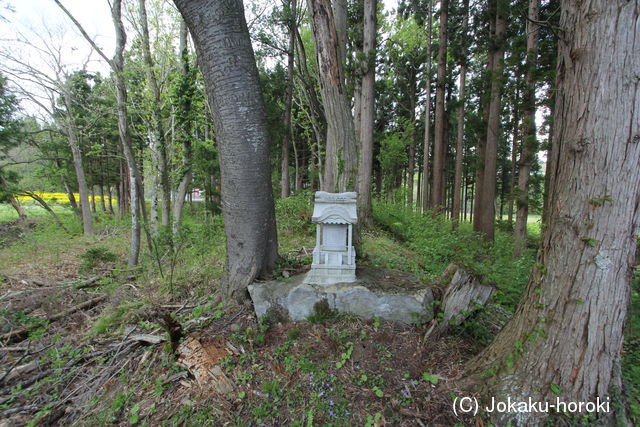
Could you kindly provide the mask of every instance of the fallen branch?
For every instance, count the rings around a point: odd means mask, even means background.
[[[42,198],[35,193],[30,191],[23,191],[20,195],[28,196],[33,199],[37,202],[48,212],[52,215],[54,219],[57,223],[64,231],[68,233],[68,231],[57,215]]]
[[[77,311],[91,308],[107,298],[107,294],[103,294],[96,297],[70,308],[45,319],[49,322],[53,322],[65,317]],[[1,335],[0,340],[6,343],[12,343],[25,338],[28,334],[30,332],[40,327],[40,324],[33,324]]]

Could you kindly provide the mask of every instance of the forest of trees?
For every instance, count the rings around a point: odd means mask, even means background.
[[[499,230],[514,234],[513,259],[522,256],[530,243],[526,223],[540,215],[542,231],[537,259],[515,314],[490,345],[469,361],[463,385],[487,398],[552,400],[559,386],[566,401],[593,401],[620,386],[619,366],[640,218],[640,96],[638,92],[640,3],[636,0],[485,0],[400,0],[392,13],[376,0],[283,0],[271,2],[231,0],[111,1],[110,6],[116,52],[107,52],[87,33],[65,1],[53,0],[108,71],[101,73],[63,63],[63,44],[53,33],[18,37],[0,50],[0,201],[9,202],[23,219],[25,215],[17,196],[38,197],[34,189],[65,192],[86,236],[95,235],[97,210],[131,221],[128,267],[137,266],[141,252],[157,253],[160,239],[178,247],[186,202],[197,188],[203,195],[206,216],[223,215],[227,258],[222,292],[225,301],[244,302],[247,288],[256,279],[269,278],[279,261],[275,200],[310,191],[358,192],[359,233],[374,227],[373,205],[397,203],[417,214],[445,219],[453,231],[465,222],[491,247]],[[492,414],[495,423],[539,424],[544,414],[523,413],[516,416]]]

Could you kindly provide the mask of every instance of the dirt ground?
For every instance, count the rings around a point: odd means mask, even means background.
[[[157,293],[154,286],[132,272],[114,271],[109,264],[83,275],[78,256],[61,256],[63,267],[47,264],[46,258],[25,260],[23,265],[0,265],[0,426],[37,425],[316,425],[483,425],[483,419],[456,417],[450,406],[458,391],[454,380],[461,374],[464,363],[480,349],[460,336],[450,335],[431,343],[423,340],[427,325],[409,325],[375,320],[363,321],[349,316],[329,317],[318,323],[267,324],[257,320],[250,305],[223,306],[215,295],[197,298],[171,297]],[[70,246],[69,253],[80,251]]]

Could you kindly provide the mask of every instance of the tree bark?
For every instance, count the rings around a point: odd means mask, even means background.
[[[640,1],[610,0],[577,1],[566,0],[561,3],[560,27],[573,29],[560,38],[557,71],[557,90],[554,123],[555,129],[551,155],[553,168],[549,170],[550,180],[547,227],[544,231],[537,262],[515,315],[491,345],[469,364],[470,373],[484,374],[478,386],[483,395],[506,401],[507,396],[515,401],[554,402],[558,393],[565,402],[593,402],[598,397],[605,400],[614,387],[619,386],[613,373],[619,363],[636,249],[636,234],[640,223],[640,95],[637,72],[640,68],[640,56],[635,48],[640,42],[640,32],[628,31],[640,24]],[[532,412],[491,414],[495,424],[540,425],[547,414]]]
[[[494,237],[496,182],[497,153],[501,107],[501,91],[503,74],[504,44],[503,40],[506,29],[506,22],[505,15],[507,11],[507,5],[505,0],[495,0],[494,4],[495,10],[495,31],[493,38],[491,57],[493,66],[490,73],[491,77],[491,84],[488,113],[486,144],[484,150],[481,190],[479,194],[476,219],[475,230],[484,234],[484,240],[493,241]]]
[[[428,0],[428,12],[427,16],[428,28],[427,61],[425,107],[424,132],[423,145],[424,145],[423,156],[423,168],[422,209],[424,214],[431,206],[431,202],[428,189],[429,179],[430,137],[430,129],[431,115],[430,111],[431,99],[431,69],[432,57],[431,53],[432,33],[432,0]]]
[[[347,0],[330,0],[333,12],[335,23],[338,45],[338,54],[342,70],[344,70],[346,65],[347,49],[347,19],[348,9]],[[343,82],[342,80],[343,86],[345,83],[345,77],[343,72],[342,76]]]
[[[371,199],[371,193],[373,158],[373,143],[375,112],[375,75],[376,53],[376,22],[377,0],[365,0],[364,7],[364,38],[363,51],[366,56],[366,67],[362,79],[361,105],[360,121],[361,125],[360,134],[360,161],[358,185],[359,211],[358,216],[361,224],[365,227],[373,227],[373,221]]]
[[[536,107],[535,86],[536,80],[535,75],[537,63],[537,54],[538,20],[540,0],[530,0],[527,24],[527,50],[526,87],[524,103],[524,137],[519,162],[519,177],[518,177],[516,222],[514,227],[515,241],[515,256],[521,255],[526,245],[528,208],[529,177],[532,163],[535,157],[538,147],[536,135],[537,130],[535,121]]]
[[[435,126],[433,169],[432,205],[438,212],[442,209],[445,203],[444,196],[444,190],[446,143],[444,138],[445,128],[445,87],[446,65],[448,12],[449,0],[441,0],[440,11],[440,28],[436,93]]]
[[[467,69],[466,58],[463,58],[460,66],[459,89],[459,98],[457,132],[455,167],[454,187],[452,209],[452,225],[453,229],[457,229],[460,218],[462,183],[464,152],[464,129],[465,107],[465,93],[466,73]],[[469,5],[469,0],[464,0],[463,9],[465,14],[463,24],[463,37],[466,37],[469,15],[467,10]]]
[[[354,190],[356,185],[357,167],[357,154],[353,124],[353,120],[343,81],[343,72],[339,49],[340,44],[331,7],[329,0],[308,0],[308,7],[316,48],[316,53],[319,72],[320,88],[328,127],[327,132],[326,155],[324,178],[324,190],[329,192]]]
[[[269,140],[257,69],[241,0],[174,0],[191,32],[199,59],[199,65],[205,80],[207,93],[218,137],[222,186],[222,205],[227,243],[227,270],[226,297],[241,300],[247,297],[246,288],[258,277],[266,277],[275,266],[277,255],[277,238],[269,156]]]

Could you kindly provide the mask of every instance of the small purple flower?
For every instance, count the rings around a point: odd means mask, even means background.
[[[254,393],[258,396],[261,396],[261,393],[257,391]]]
[[[266,398],[269,398],[270,396],[270,394],[268,393],[266,393]]]
[[[334,402],[331,400],[330,399],[329,404],[330,406],[334,406]]]
[[[336,416],[334,412],[332,411],[334,410],[330,410],[329,413],[330,416],[334,417]]]
[[[330,375],[330,378],[334,378],[335,376],[332,372]]]
[[[330,392],[333,392],[335,390],[332,388],[330,388]]]
[[[324,396],[325,392],[323,391],[322,390],[319,394],[319,398],[320,397]]]

